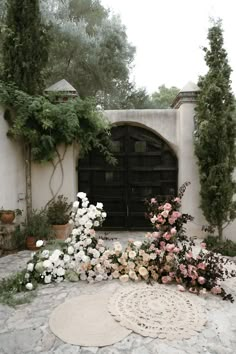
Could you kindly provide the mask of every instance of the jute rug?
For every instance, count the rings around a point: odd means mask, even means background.
[[[49,323],[52,332],[63,341],[71,344],[83,346],[95,346],[97,347],[111,345],[121,340],[131,333],[131,331],[120,325],[109,313],[107,308],[108,298],[111,296],[106,293],[98,293],[95,295],[83,295],[69,300],[57,307],[50,316]]]
[[[181,293],[167,286],[156,284],[152,286],[142,283],[134,285],[129,285],[116,291],[110,298],[108,306],[109,311],[121,325],[143,336],[147,336],[155,338],[161,338],[171,340],[177,339],[179,340],[189,338],[202,330],[206,322],[206,317],[202,308],[197,302],[196,295]]]

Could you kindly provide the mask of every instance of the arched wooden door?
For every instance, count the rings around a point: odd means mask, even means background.
[[[166,142],[150,131],[140,127],[127,125],[112,127],[113,152],[119,163],[115,167],[108,165],[100,153],[93,151],[86,157],[80,160],[78,169],[79,177],[79,190],[87,193],[91,203],[103,202],[104,208],[108,215],[103,229],[143,230],[148,228],[150,224],[145,218],[144,214],[146,210],[144,203],[145,199],[157,196],[175,195],[177,191],[177,182],[178,162],[176,156]]]

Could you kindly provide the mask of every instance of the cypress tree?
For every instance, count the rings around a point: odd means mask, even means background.
[[[213,23],[208,32],[209,48],[203,48],[205,55],[205,61],[208,67],[208,71],[206,75],[199,78],[198,84],[200,91],[197,99],[196,112],[195,151],[198,161],[200,176],[201,194],[201,205],[204,215],[210,226],[217,229],[219,238],[222,239],[224,228],[235,218],[236,204],[233,200],[233,196],[236,190],[233,178],[233,172],[236,165],[236,151],[235,147],[236,133],[236,124],[234,114],[234,97],[232,93],[230,77],[232,71],[228,63],[227,53],[223,46],[224,44],[221,20]]]
[[[4,79],[15,83],[18,87],[20,89],[32,95],[38,93],[42,87],[42,70],[46,65],[48,58],[48,43],[47,32],[41,21],[39,4],[39,0],[8,0],[7,5],[6,27],[3,45],[3,53]]]

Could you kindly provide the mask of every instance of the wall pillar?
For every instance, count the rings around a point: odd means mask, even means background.
[[[187,224],[187,232],[189,236],[203,237],[204,235],[202,231],[202,225],[207,224],[200,208],[200,197],[199,193],[200,189],[199,175],[196,156],[195,158],[193,141],[194,125],[195,105],[198,88],[196,84],[189,82],[178,94],[172,106],[177,110],[177,137],[178,145],[179,167],[178,180],[179,188],[184,182],[188,181],[191,182],[186,191],[182,201],[182,212],[188,213],[194,217],[194,221]]]

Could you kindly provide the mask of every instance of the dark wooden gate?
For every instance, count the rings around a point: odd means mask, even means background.
[[[125,125],[112,128],[113,152],[119,163],[114,167],[108,165],[101,154],[96,151],[92,151],[86,158],[79,160],[79,190],[87,193],[91,203],[103,202],[104,208],[108,215],[103,229],[109,229],[138,230],[147,229],[150,225],[144,216],[145,210],[144,199],[156,196],[175,195],[177,191],[177,176],[178,164],[176,156],[166,142],[156,135],[148,130],[136,126]]]

